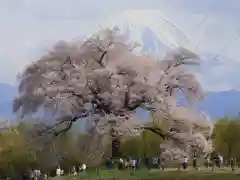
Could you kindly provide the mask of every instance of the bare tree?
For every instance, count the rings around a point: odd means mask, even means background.
[[[180,148],[182,152],[187,152],[192,142],[200,144],[203,150],[209,147],[206,138],[212,133],[212,125],[205,117],[194,112],[192,108],[180,106],[176,99],[179,92],[184,92],[190,105],[196,101],[201,99],[203,95],[200,85],[193,74],[187,71],[186,66],[198,65],[199,63],[197,55],[183,48],[176,49],[168,54],[165,59],[158,59],[149,55],[146,55],[133,51],[137,44],[129,43],[125,37],[119,33],[118,28],[103,30],[82,42],[60,42],[47,54],[43,56],[37,61],[28,66],[20,76],[19,95],[14,102],[14,112],[18,112],[23,116],[34,114],[40,110],[53,114],[56,120],[53,124],[45,127],[38,131],[39,135],[48,134],[52,134],[57,135],[62,132],[69,130],[76,121],[83,119],[87,119],[87,128],[92,135],[95,133],[103,135],[110,133],[112,138],[119,143],[119,137],[128,133],[135,134],[142,130],[149,130],[165,139],[167,148]],[[144,126],[140,124],[136,117],[136,108],[141,108],[153,112],[156,119],[160,119],[168,124],[167,128]]]

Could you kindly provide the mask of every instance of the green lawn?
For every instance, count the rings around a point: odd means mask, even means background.
[[[115,170],[109,171],[105,170],[95,171],[89,171],[85,172],[80,175],[76,176],[70,176],[62,177],[59,179],[64,180],[118,180],[240,180],[240,170],[237,170],[237,171],[233,173],[230,169],[217,169],[213,174],[210,169],[206,169],[204,168],[198,171],[189,169],[190,170],[184,171],[177,171],[176,169],[172,169],[168,168],[165,172],[162,172],[158,170],[150,170],[150,171],[145,169],[137,171],[132,171],[128,170],[122,171]],[[53,178],[53,180],[58,180],[58,178]]]

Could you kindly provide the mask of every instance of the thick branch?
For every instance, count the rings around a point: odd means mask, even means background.
[[[140,107],[141,107],[141,106],[145,101],[143,99],[139,99],[139,100],[134,101],[128,105],[127,109],[132,111]]]
[[[167,137],[167,135],[162,132],[161,129],[153,127],[143,127],[144,130],[147,130],[152,132],[160,136],[162,139],[166,139]]]
[[[101,54],[99,61],[99,64],[103,67],[105,67],[103,63],[103,60],[106,54],[107,54],[107,50],[105,51]]]
[[[163,140],[170,139],[177,143],[181,144],[183,143],[182,140],[177,138],[173,136],[168,132],[164,133],[160,128],[154,127],[149,127],[145,126],[147,127],[140,127],[144,130],[150,131],[160,136]]]
[[[40,136],[48,134],[52,134],[56,136],[57,136],[62,133],[65,132],[66,132],[71,129],[72,126],[74,122],[75,122],[80,119],[88,116],[93,112],[94,112],[94,109],[91,110],[86,112],[81,114],[82,115],[70,117],[70,116],[65,117],[61,117],[59,122],[58,122],[54,124],[49,126],[45,126],[42,130],[38,130],[38,136]],[[65,123],[67,123],[67,125],[63,128],[59,130],[56,130],[54,129],[60,126]]]
[[[101,49],[98,45],[95,45],[97,48],[100,54],[101,53],[102,53],[99,59],[100,60],[95,60],[95,57],[94,59],[101,67],[105,68],[103,61],[104,58],[108,52],[109,47],[114,43],[112,42],[110,42],[105,50]]]

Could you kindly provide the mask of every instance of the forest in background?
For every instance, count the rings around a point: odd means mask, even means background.
[[[48,172],[55,171],[56,166],[59,165],[68,172],[69,168],[74,165],[78,165],[81,163],[85,163],[89,166],[95,167],[105,163],[106,158],[111,156],[111,143],[110,138],[106,137],[104,140],[103,147],[97,147],[97,141],[96,141],[86,134],[81,133],[71,130],[54,138],[38,137],[34,137],[33,130],[36,130],[34,125],[27,122],[22,122],[17,125],[9,128],[0,133],[0,140],[1,144],[0,155],[0,173],[3,175],[17,176],[24,172],[28,172],[32,168],[38,167],[44,172]],[[222,155],[226,159],[232,157],[236,158],[239,163],[240,159],[240,142],[238,139],[240,136],[240,123],[237,119],[231,120],[222,119],[217,121],[214,126],[213,139],[213,145],[217,152]],[[121,147],[121,153],[125,156],[130,156],[134,158],[139,157],[143,158],[146,157],[159,156],[161,153],[160,145],[162,140],[159,136],[149,131],[144,131],[137,136],[126,136],[122,138]]]

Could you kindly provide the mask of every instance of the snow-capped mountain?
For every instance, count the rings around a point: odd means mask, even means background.
[[[136,42],[141,45],[140,49],[145,52],[161,55],[163,55],[170,49],[175,48],[181,46],[186,46],[188,41],[186,36],[182,32],[176,25],[172,23],[166,18],[158,11],[140,10],[127,10],[113,17],[106,20],[101,26],[101,28],[107,27],[110,28],[117,26],[120,30],[123,33],[127,36],[130,41]]]

